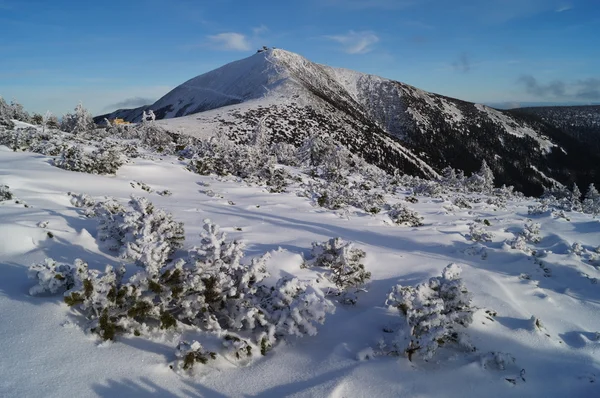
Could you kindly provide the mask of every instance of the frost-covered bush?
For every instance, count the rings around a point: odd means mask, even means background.
[[[84,108],[82,104],[78,104],[75,108],[73,113],[68,113],[63,116],[61,123],[61,130],[70,133],[77,134],[92,130],[95,128],[95,124],[93,118],[91,114],[88,110]]]
[[[130,208],[126,209],[113,199],[98,203],[93,209],[94,214],[98,219],[99,223],[98,230],[98,237],[112,250],[118,250],[122,258],[130,260],[143,267],[151,274],[156,275],[176,250],[183,246],[184,234],[183,223],[174,221],[171,214],[161,209],[157,208],[146,198],[132,195],[129,204]]]
[[[493,237],[492,233],[486,230],[482,224],[477,222],[474,222],[469,224],[470,231],[468,236],[470,240],[477,242],[491,242]]]
[[[590,185],[586,193],[585,198],[582,204],[582,210],[586,213],[591,214],[595,216],[600,214],[600,195],[594,185],[595,184],[590,184]]]
[[[190,328],[214,333],[226,339],[239,332],[241,344],[224,344],[230,352],[243,348],[246,353],[265,353],[281,339],[290,336],[314,335],[317,331],[316,326],[324,322],[326,314],[334,311],[334,305],[308,284],[295,278],[282,278],[273,285],[265,285],[267,256],[256,258],[246,264],[242,263],[243,245],[236,241],[228,241],[217,225],[206,219],[200,245],[190,250],[186,256],[159,267],[154,263],[141,261],[142,268],[125,280],[125,267],[117,269],[108,265],[104,272],[89,269],[83,261],[77,260],[74,265],[57,263],[50,259],[43,265],[33,264],[29,274],[39,283],[31,289],[32,294],[64,292],[64,301],[85,317],[86,329],[106,340],[114,340],[119,334],[148,335],[165,330],[178,330],[183,323]],[[180,362],[175,367],[185,369],[214,356],[198,345],[185,343],[178,347]]]
[[[213,137],[207,141],[201,141],[195,149],[193,157],[188,164],[188,169],[193,172],[202,175],[215,174],[219,176],[226,176],[230,175],[246,179],[253,179],[254,182],[262,182],[270,177],[273,166],[273,159],[267,155],[263,150],[253,146],[243,145],[239,145],[229,141],[222,137]]]
[[[419,195],[437,198],[441,196],[444,191],[442,185],[435,181],[422,180],[412,188],[413,195]]]
[[[265,183],[269,188],[269,192],[274,193],[279,193],[286,192],[286,188],[287,188],[292,177],[285,169],[281,168],[277,168],[271,165],[269,168],[263,170],[263,173],[259,176],[264,179]]]
[[[405,321],[405,328],[400,331],[395,342],[399,349],[408,355],[409,361],[416,354],[426,359],[430,359],[441,345],[458,342],[465,343],[462,334],[464,329],[472,323],[473,309],[471,305],[471,296],[460,277],[461,269],[458,264],[451,264],[444,268],[440,277],[434,277],[425,282],[414,287],[408,286],[396,285],[387,297],[386,304],[397,309]]]
[[[44,154],[50,156],[57,156],[69,146],[65,142],[66,135],[58,132],[42,132],[35,128],[26,128],[23,129],[0,131],[0,144],[5,145],[15,151],[27,151]]]
[[[182,341],[177,345],[175,354],[177,359],[171,368],[178,372],[185,371],[190,371],[196,363],[205,364],[210,360],[216,359],[216,353],[205,350],[203,346],[199,342],[194,340],[190,343],[186,341]]]
[[[304,185],[304,189],[301,194],[315,200],[318,205],[333,210],[343,209],[348,206],[352,206],[366,211],[370,213],[378,213],[385,204],[385,200],[382,194],[374,190],[370,190],[360,189],[360,184],[348,180],[344,182],[311,181]]]
[[[547,201],[543,200],[544,201],[537,202],[536,204],[528,206],[528,215],[542,215],[547,213],[550,209]]]
[[[28,275],[30,279],[35,279],[38,284],[33,287],[29,291],[31,295],[49,293],[53,294],[70,289],[75,286],[76,280],[81,279],[76,275],[77,269],[82,269],[87,267],[80,259],[76,260],[75,265],[66,264],[57,262],[49,258],[42,263],[36,263],[31,266],[28,271]]]
[[[353,242],[347,242],[340,238],[332,238],[324,242],[313,242],[312,246],[312,259],[306,262],[306,266],[315,266],[324,268],[329,271],[327,278],[336,286],[336,290],[329,292],[335,295],[342,295],[342,301],[349,303],[355,303],[357,299],[355,293],[363,288],[366,283],[370,280],[371,273],[366,270],[362,261],[366,255],[364,251],[354,247]]]
[[[388,213],[389,216],[395,224],[413,227],[418,227],[423,225],[423,218],[415,211],[409,208],[400,202],[396,204],[392,205]]]
[[[467,198],[463,196],[457,196],[453,198],[452,202],[454,206],[456,206],[461,209],[472,209],[472,205],[468,202]]]
[[[14,129],[15,126],[11,119],[13,115],[10,107],[1,96],[0,99],[0,132],[4,128],[10,130]]]
[[[117,146],[105,146],[95,149],[90,152],[85,150],[82,146],[76,145],[68,148],[61,152],[60,157],[56,158],[53,162],[55,166],[66,170],[89,173],[90,174],[115,174],[117,170],[121,167],[124,162],[122,153]]]
[[[12,200],[14,196],[12,192],[10,190],[9,186],[5,185],[0,185],[0,201]]]
[[[480,169],[478,172],[472,174],[465,182],[467,189],[472,192],[483,193],[487,194],[492,192],[494,188],[494,176],[492,171],[487,164],[488,163],[484,160]]]
[[[538,243],[541,241],[540,230],[540,225],[539,223],[535,223],[530,220],[527,220],[529,221],[525,224],[524,229],[521,234],[528,242],[534,243]]]
[[[300,166],[299,151],[294,145],[282,142],[275,144],[271,146],[270,150],[273,155],[276,159],[279,164],[291,166]]]

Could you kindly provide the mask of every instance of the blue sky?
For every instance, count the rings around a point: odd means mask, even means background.
[[[471,101],[487,103],[559,102],[600,103],[600,0],[363,0],[195,0],[119,0],[88,1],[82,0],[0,0],[0,97],[19,100],[29,111],[43,112],[50,110],[59,115],[69,111],[80,101],[95,114],[152,102],[186,80],[232,61],[252,55],[260,45],[274,46],[298,53],[316,62],[362,71],[405,82],[426,90]]]

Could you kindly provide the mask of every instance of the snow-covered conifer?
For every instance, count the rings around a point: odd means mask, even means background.
[[[326,268],[330,272],[327,276],[330,281],[336,286],[337,290],[329,292],[336,295],[353,294],[357,291],[362,289],[366,283],[370,280],[371,273],[366,270],[362,261],[366,255],[364,251],[354,247],[353,242],[347,242],[340,238],[332,238],[324,242],[313,242],[312,255],[312,259],[307,262],[306,265]]]
[[[595,187],[594,184],[590,184],[585,196],[583,203],[582,208],[585,213],[596,215],[600,214],[600,194]]]
[[[5,185],[0,185],[0,203],[1,201],[12,200],[13,198],[13,194],[10,190],[9,186]]]
[[[92,130],[96,127],[92,116],[90,112],[80,103],[75,108],[73,113],[68,113],[63,116],[61,124],[61,130],[71,133],[77,134]]]
[[[581,192],[578,187],[577,184],[573,184],[573,187],[571,195],[571,211],[577,212],[581,212],[583,211],[581,199],[582,195]]]
[[[391,206],[391,208],[388,213],[389,216],[395,224],[413,227],[418,227],[423,225],[423,218],[415,211],[409,208],[402,203],[398,203]]]
[[[398,309],[401,315],[405,319],[407,330],[401,330],[396,343],[401,350],[405,352],[411,361],[414,354],[420,355],[425,359],[429,359],[433,356],[440,345],[453,342],[461,342],[463,329],[472,323],[473,308],[471,306],[471,296],[460,278],[461,268],[456,264],[451,264],[444,268],[440,277],[434,277],[425,282],[414,287],[408,286],[396,285],[388,295],[386,304]]]

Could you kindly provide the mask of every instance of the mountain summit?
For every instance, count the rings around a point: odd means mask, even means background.
[[[484,159],[494,171],[497,184],[511,185],[528,194],[540,194],[544,188],[560,183],[568,185],[577,183],[583,188],[591,182],[600,183],[600,158],[556,126],[534,115],[512,113],[427,92],[403,83],[368,74],[316,64],[297,54],[279,49],[268,49],[241,60],[233,62],[184,82],[151,105],[134,109],[119,110],[96,118],[97,122],[118,117],[133,122],[139,122],[145,110],[152,108],[158,119],[169,119],[195,114],[199,130],[208,125],[216,132],[222,132],[235,141],[244,141],[259,124],[266,129],[272,142],[283,141],[297,145],[311,135],[327,133],[368,161],[390,172],[398,171],[434,179],[447,166],[470,172],[477,170]]]

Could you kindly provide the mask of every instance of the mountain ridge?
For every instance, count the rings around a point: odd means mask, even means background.
[[[224,122],[230,108],[243,103],[247,105],[243,111],[253,122],[243,126],[245,130],[255,128],[260,118],[281,119],[267,124],[271,142],[285,141],[296,144],[310,134],[328,134],[370,162],[390,172],[398,171],[435,179],[443,169],[448,166],[470,172],[477,170],[485,158],[496,175],[498,184],[514,185],[516,189],[529,194],[539,195],[548,185],[548,176],[566,185],[577,183],[583,187],[592,182],[600,183],[599,157],[572,142],[572,137],[548,121],[534,115],[497,110],[486,106],[427,92],[407,84],[374,75],[314,63],[297,54],[278,49],[270,49],[195,77],[172,90],[152,105],[130,110],[121,110],[97,117],[96,121],[118,117],[134,122],[140,121],[143,110],[153,109],[158,119],[169,119],[221,109],[224,114],[215,118],[216,129],[236,141],[244,141],[236,126],[244,116]],[[295,124],[283,124],[284,119],[303,119]],[[581,155],[591,160],[580,160]],[[571,153],[575,147],[579,153]]]

